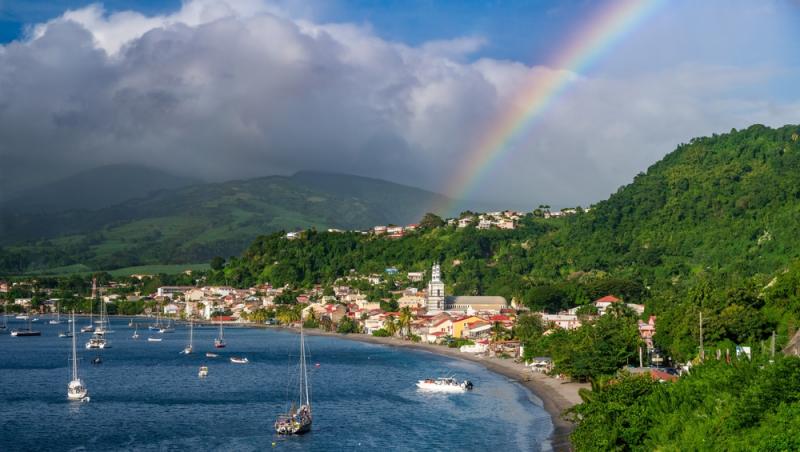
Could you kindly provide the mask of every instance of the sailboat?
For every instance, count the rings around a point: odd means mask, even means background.
[[[62,322],[60,318],[60,308],[58,303],[56,303],[56,318],[49,321],[49,324],[53,325],[57,324],[61,324]]]
[[[150,330],[157,331],[161,330],[160,315],[160,304],[156,312],[156,320],[155,324],[149,325],[148,328]]]
[[[304,333],[301,325],[300,338],[299,390],[299,409],[295,410],[295,403],[292,401],[290,410],[285,414],[279,415],[275,422],[274,427],[277,433],[282,435],[303,434],[311,430],[312,422],[312,409],[310,399],[305,348]]]
[[[28,327],[23,329],[15,329],[10,332],[11,336],[18,337],[37,336],[41,336],[41,332],[31,329],[31,320],[30,316],[27,316],[28,322]]]
[[[137,339],[139,338],[138,329],[138,324],[135,328],[134,334],[132,335],[132,339],[136,340]]]
[[[108,317],[107,309],[107,305],[104,300],[100,300],[100,320],[96,322],[99,326],[95,330],[95,335],[103,336],[108,333],[114,332],[110,330],[110,323]]]
[[[88,390],[78,375],[77,366],[77,359],[75,331],[75,324],[73,320],[71,329],[72,337],[72,378],[68,385],[67,395],[69,400],[89,401],[88,393]],[[72,314],[74,320],[74,310]]]
[[[190,334],[189,336],[190,341],[188,346],[184,348],[185,349],[181,352],[184,354],[191,354],[193,351],[193,323],[191,319],[190,320],[190,326],[189,330]]]
[[[223,325],[222,320],[220,315],[219,327],[220,326],[219,336],[214,340],[214,344],[215,348],[225,348],[226,344],[224,338],[224,336]]]
[[[159,329],[159,333],[174,333],[176,329],[172,326],[172,322],[170,318],[167,322],[167,324]]]
[[[89,325],[82,327],[80,331],[83,333],[92,333],[95,331],[94,327],[93,318],[93,304],[96,297],[96,278],[93,278],[92,292],[90,304],[90,314]]]
[[[5,331],[7,328],[7,302],[4,302],[3,307],[4,305],[3,320],[2,324],[0,324],[0,331]]]

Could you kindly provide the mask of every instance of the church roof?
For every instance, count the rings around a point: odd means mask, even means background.
[[[445,301],[449,304],[461,304],[484,305],[491,305],[504,307],[508,304],[505,298],[501,296],[448,296]]]

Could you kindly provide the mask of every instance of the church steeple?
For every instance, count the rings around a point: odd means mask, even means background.
[[[441,279],[441,269],[438,262],[433,264],[431,275],[431,280],[428,285],[426,305],[428,312],[435,311],[440,311],[444,309],[445,291],[444,284]]]

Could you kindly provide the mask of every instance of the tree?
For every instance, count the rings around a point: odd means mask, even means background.
[[[224,266],[225,262],[225,259],[219,256],[216,256],[210,260],[210,268],[213,270],[217,271],[221,270]]]
[[[348,317],[343,317],[340,321],[337,327],[337,332],[341,334],[357,333],[361,331],[356,321],[353,320]]]
[[[401,331],[405,328],[405,336],[408,337],[411,335],[411,325],[413,320],[413,316],[410,307],[406,306],[400,310],[400,312],[397,323],[398,327]]]
[[[433,229],[441,227],[445,225],[444,220],[439,216],[433,213],[427,212],[420,221],[419,226],[422,229]]]
[[[396,321],[394,316],[392,315],[388,315],[384,321],[384,325],[383,329],[384,329],[391,335],[389,336],[393,336],[397,333],[398,329]]]

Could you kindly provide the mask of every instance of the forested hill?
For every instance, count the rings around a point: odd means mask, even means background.
[[[683,144],[605,201],[597,204],[589,214],[575,218],[562,232],[561,238],[569,250],[565,257],[576,259],[575,269],[603,268],[609,270],[629,270],[655,279],[695,272],[701,269],[721,270],[742,275],[773,271],[800,254],[800,243],[796,239],[800,230],[800,127],[788,126],[776,129],[755,125],[745,130],[691,140],[688,144]]]

